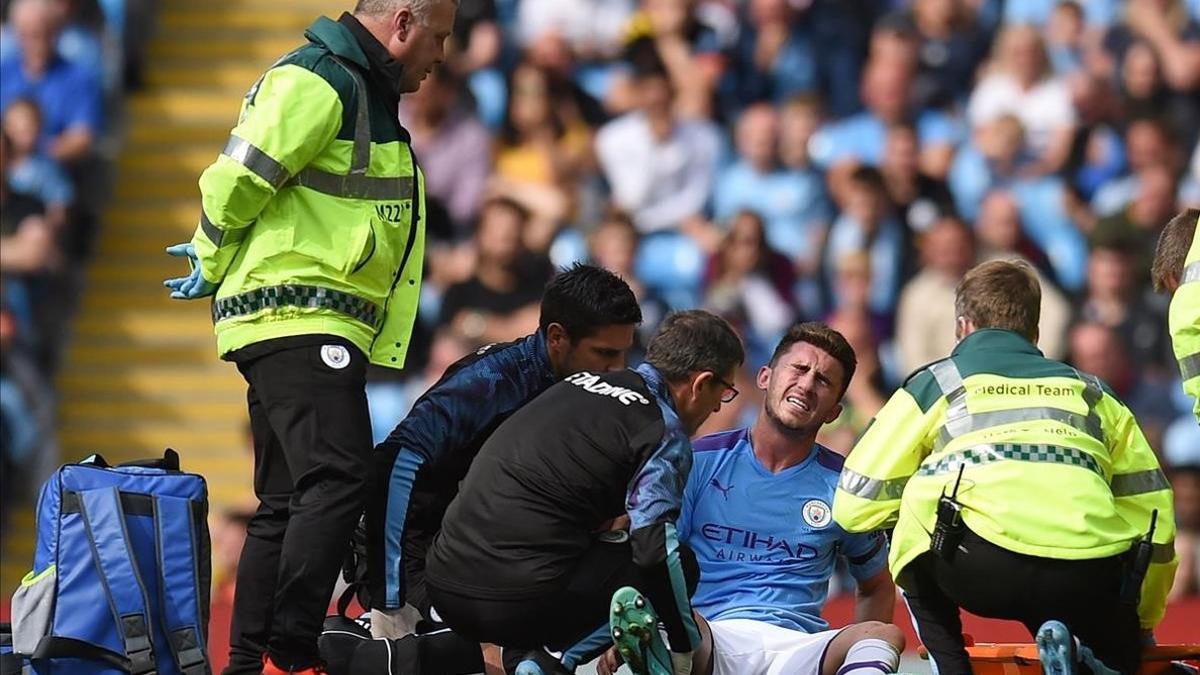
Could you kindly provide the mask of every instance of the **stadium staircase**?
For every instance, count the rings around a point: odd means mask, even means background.
[[[199,215],[198,175],[220,152],[236,119],[241,98],[265,67],[301,43],[303,30],[320,13],[335,18],[354,3],[321,0],[166,0],[159,4],[158,26],[146,61],[146,86],[126,100],[125,121],[114,194],[110,199],[58,384],[60,399],[59,432],[64,461],[73,461],[98,451],[112,463],[160,454],[166,446],[178,449],[185,469],[207,476],[213,513],[250,495],[251,461],[243,382],[233,366],[216,359],[208,301],[171,301],[161,280],[187,272],[186,263],[163,254],[165,246],[190,239]],[[1,591],[7,597],[30,566],[34,537],[32,506],[14,513],[3,547]]]

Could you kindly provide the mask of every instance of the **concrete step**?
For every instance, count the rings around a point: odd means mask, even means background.
[[[150,62],[172,59],[190,59],[200,62],[210,63],[218,59],[237,59],[244,63],[256,63],[262,68],[267,67],[281,56],[303,45],[305,41],[299,31],[276,31],[272,29],[263,31],[255,40],[243,35],[228,36],[218,33],[203,40],[175,39],[154,41],[148,49]]]
[[[106,372],[71,369],[59,375],[58,384],[64,392],[64,403],[68,400],[96,400],[96,394],[114,398],[122,397],[151,401],[184,401],[193,400],[210,402],[245,400],[246,384],[232,365],[208,368],[192,366],[164,367],[133,367],[126,369],[111,369]],[[214,350],[213,362],[218,363]]]
[[[148,407],[146,401],[131,399],[81,400],[71,401],[61,407],[60,417],[64,425],[100,425],[116,421],[123,424],[144,417],[151,419],[180,419],[193,424],[220,424],[233,422],[244,423],[247,416],[246,404],[243,399],[236,399],[231,396],[228,400],[214,400],[199,402],[173,401],[159,402],[156,407]]]
[[[164,123],[160,120],[157,124],[145,123],[135,120],[126,137],[125,147],[129,152],[146,147],[161,149],[182,145],[195,145],[212,147],[214,155],[223,147],[235,122],[238,109],[234,108],[229,119],[205,118]]]
[[[114,195],[119,202],[137,202],[191,199],[199,205],[200,195],[198,184],[198,175],[192,176],[178,174],[161,177],[144,174],[139,176],[125,175],[119,179]]]
[[[153,88],[181,87],[198,88],[202,87],[235,89],[240,88],[244,93],[256,82],[270,63],[249,65],[243,64],[239,59],[229,59],[218,64],[203,64],[188,60],[159,63],[147,69],[146,78],[147,84]]]
[[[213,327],[208,303],[201,301],[198,305],[193,303],[194,308],[186,314],[149,311],[126,312],[119,315],[80,315],[74,330],[75,340],[82,342],[92,341],[99,344],[107,344],[143,335],[153,335],[160,338],[191,339],[200,335],[212,335]]]
[[[134,95],[129,101],[128,111],[136,124],[154,125],[183,123],[194,124],[201,120],[210,123],[222,122],[228,130],[236,123],[244,91],[231,88],[173,88],[156,91],[147,91]]]
[[[183,149],[162,148],[148,149],[130,149],[123,153],[117,163],[117,168],[121,175],[137,175],[148,174],[163,179],[169,177],[173,178],[181,174],[195,183],[203,171],[216,160],[223,146],[221,147],[198,147]]]
[[[195,4],[168,6],[158,16],[158,30],[173,37],[192,31],[247,30],[290,32],[299,35],[315,20],[317,13],[330,11],[330,3],[315,3],[310,7],[292,2],[271,4],[263,6],[248,5],[243,2],[236,3],[208,2],[204,4]]]
[[[120,229],[109,230],[111,234],[118,237],[139,236],[162,229],[164,225],[190,222],[194,228],[198,217],[199,203],[179,198],[178,200],[141,200],[133,201],[119,200],[104,212],[105,220]]]

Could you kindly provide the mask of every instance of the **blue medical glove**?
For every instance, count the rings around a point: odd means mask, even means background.
[[[203,278],[196,254],[194,245],[190,243],[184,243],[167,247],[166,251],[169,255],[179,257],[187,257],[190,269],[189,276],[168,279],[164,281],[164,286],[172,290],[170,297],[174,299],[194,299],[213,295],[217,289],[217,285],[207,281]]]

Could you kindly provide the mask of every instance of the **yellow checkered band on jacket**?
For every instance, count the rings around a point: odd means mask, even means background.
[[[1014,332],[986,329],[964,338],[951,357],[915,372],[883,408],[847,458],[834,499],[834,517],[847,531],[858,532],[895,527],[889,561],[894,578],[916,557],[929,550],[938,498],[952,487],[961,469],[963,478],[957,495],[966,525],[978,535],[1003,548],[1026,555],[1065,560],[1097,559],[1124,554],[1148,529],[1152,512],[1158,510],[1152,562],[1143,587],[1139,612],[1143,626],[1152,627],[1161,619],[1175,568],[1173,499],[1169,484],[1132,414],[1099,379],[1061,363],[1047,359],[1031,343]]]

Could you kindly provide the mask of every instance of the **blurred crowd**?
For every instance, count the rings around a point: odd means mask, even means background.
[[[5,21],[0,29],[0,444],[4,501],[21,497],[27,490],[16,478],[26,469],[43,476],[59,460],[53,434],[55,399],[52,383],[82,283],[82,264],[88,255],[107,178],[105,144],[111,133],[111,113],[136,67],[141,40],[123,40],[124,29],[149,9],[147,0],[13,0],[0,4]]]
[[[954,348],[954,285],[970,266],[990,258],[1025,258],[1040,271],[1044,290],[1040,348],[1106,380],[1134,411],[1179,487],[1181,530],[1193,562],[1200,521],[1200,431],[1183,398],[1166,328],[1167,298],[1151,293],[1148,268],[1161,226],[1183,207],[1200,205],[1200,1],[1168,0],[462,0],[449,57],[401,107],[428,180],[431,242],[417,344],[400,378],[381,369],[368,387],[376,438],[382,439],[416,398],[453,360],[485,343],[515,338],[536,328],[539,291],[554,267],[585,258],[619,272],[635,287],[646,315],[645,335],[670,308],[704,307],[728,317],[742,332],[750,354],[738,388],[747,394],[710,420],[704,432],[734,426],[758,409],[752,377],[783,330],[796,319],[825,320],[849,337],[861,363],[843,415],[820,440],[844,453],[908,373]],[[1194,561],[1188,579],[1179,592],[1196,592]]]
[[[860,360],[843,415],[819,440],[844,453],[907,374],[954,347],[954,287],[976,262],[1002,257],[1027,259],[1043,281],[1042,351],[1099,376],[1133,409],[1176,486],[1186,578],[1176,592],[1196,592],[1200,522],[1200,431],[1182,394],[1166,328],[1167,299],[1150,291],[1149,265],[1160,227],[1180,209],[1200,203],[1200,0],[461,0],[448,58],[400,108],[427,177],[429,246],[417,336],[404,373],[379,369],[368,386],[375,437],[380,441],[449,363],[483,344],[515,338],[536,329],[539,293],[555,267],[586,258],[624,275],[642,300],[645,337],[671,308],[702,307],[721,313],[741,330],[748,348],[747,368],[736,383],[743,396],[710,420],[704,432],[741,424],[759,408],[752,376],[782,332],[797,319],[825,320],[848,337]],[[4,461],[29,453],[52,395],[44,384],[55,363],[58,310],[45,312],[46,300],[77,286],[62,283],[86,252],[87,208],[79,208],[81,166],[105,132],[105,109],[138,71],[123,22],[140,13],[130,0],[12,0],[0,45],[0,109],[3,125],[3,315]]]

